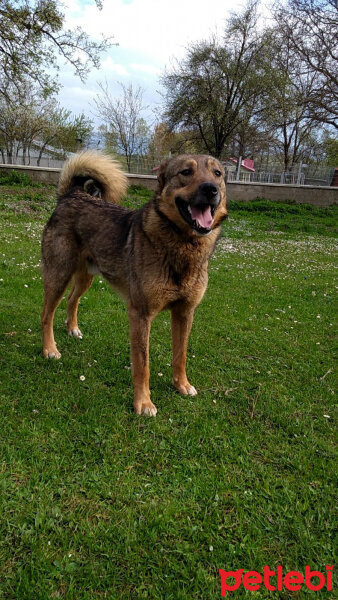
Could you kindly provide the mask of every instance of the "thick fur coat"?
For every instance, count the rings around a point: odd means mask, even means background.
[[[118,205],[126,191],[127,180],[117,163],[103,154],[84,152],[69,160],[62,171],[58,191],[58,203],[44,230],[42,242],[42,259],[45,296],[42,317],[43,339],[43,353],[48,359],[61,357],[54,340],[53,323],[55,311],[68,285],[72,285],[68,300],[67,328],[69,335],[82,339],[77,319],[77,310],[81,296],[90,286],[95,274],[100,273],[126,300],[129,315],[131,351],[134,391],[134,409],[137,414],[156,415],[157,410],[150,398],[149,383],[149,338],[151,322],[161,310],[170,310],[172,321],[173,367],[173,383],[181,394],[196,395],[196,389],[189,383],[186,373],[186,359],[188,339],[195,309],[205,293],[208,279],[208,262],[220,232],[220,226],[227,214],[224,172],[222,165],[213,157],[202,155],[183,155],[167,160],[160,166],[158,174],[158,188],[153,199],[136,212]]]

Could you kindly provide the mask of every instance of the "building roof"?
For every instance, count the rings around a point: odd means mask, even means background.
[[[254,160],[250,159],[243,159],[241,163],[241,167],[242,167],[246,170],[251,172],[255,172],[254,164]],[[226,160],[233,162],[236,166],[238,162],[238,159],[236,158],[230,158]]]

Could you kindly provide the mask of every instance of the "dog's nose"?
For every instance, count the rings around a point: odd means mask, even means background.
[[[199,187],[199,192],[208,199],[210,200],[215,198],[218,194],[218,187],[212,182],[204,182],[206,183],[202,183]]]

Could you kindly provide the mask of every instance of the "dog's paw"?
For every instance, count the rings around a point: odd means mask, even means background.
[[[155,405],[153,404],[150,406],[146,406],[142,408],[142,410],[141,414],[147,416],[156,416],[157,413],[157,409]]]
[[[189,383],[185,384],[180,384],[174,381],[174,384],[177,390],[180,394],[185,395],[196,396],[197,394],[197,392],[196,388]]]
[[[75,337],[79,339],[82,339],[83,337],[82,333],[79,328],[76,328],[68,330],[68,335],[72,337]]]
[[[45,358],[50,359],[55,359],[57,360],[61,358],[61,354],[56,348],[52,350],[44,349],[43,353]]]
[[[135,413],[141,415],[154,417],[157,413],[157,409],[155,405],[150,401],[146,402],[145,402],[140,405],[134,405],[134,407]]]
[[[188,395],[195,396],[197,395],[197,391],[195,387],[191,385],[187,386],[187,392],[186,392]]]

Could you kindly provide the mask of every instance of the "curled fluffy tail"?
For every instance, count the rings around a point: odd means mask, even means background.
[[[101,153],[93,151],[83,151],[69,159],[65,164],[61,172],[57,191],[58,197],[64,196],[75,188],[81,189],[94,196],[100,196],[104,199],[114,203],[118,203],[127,190],[127,179],[118,163],[110,157]]]

